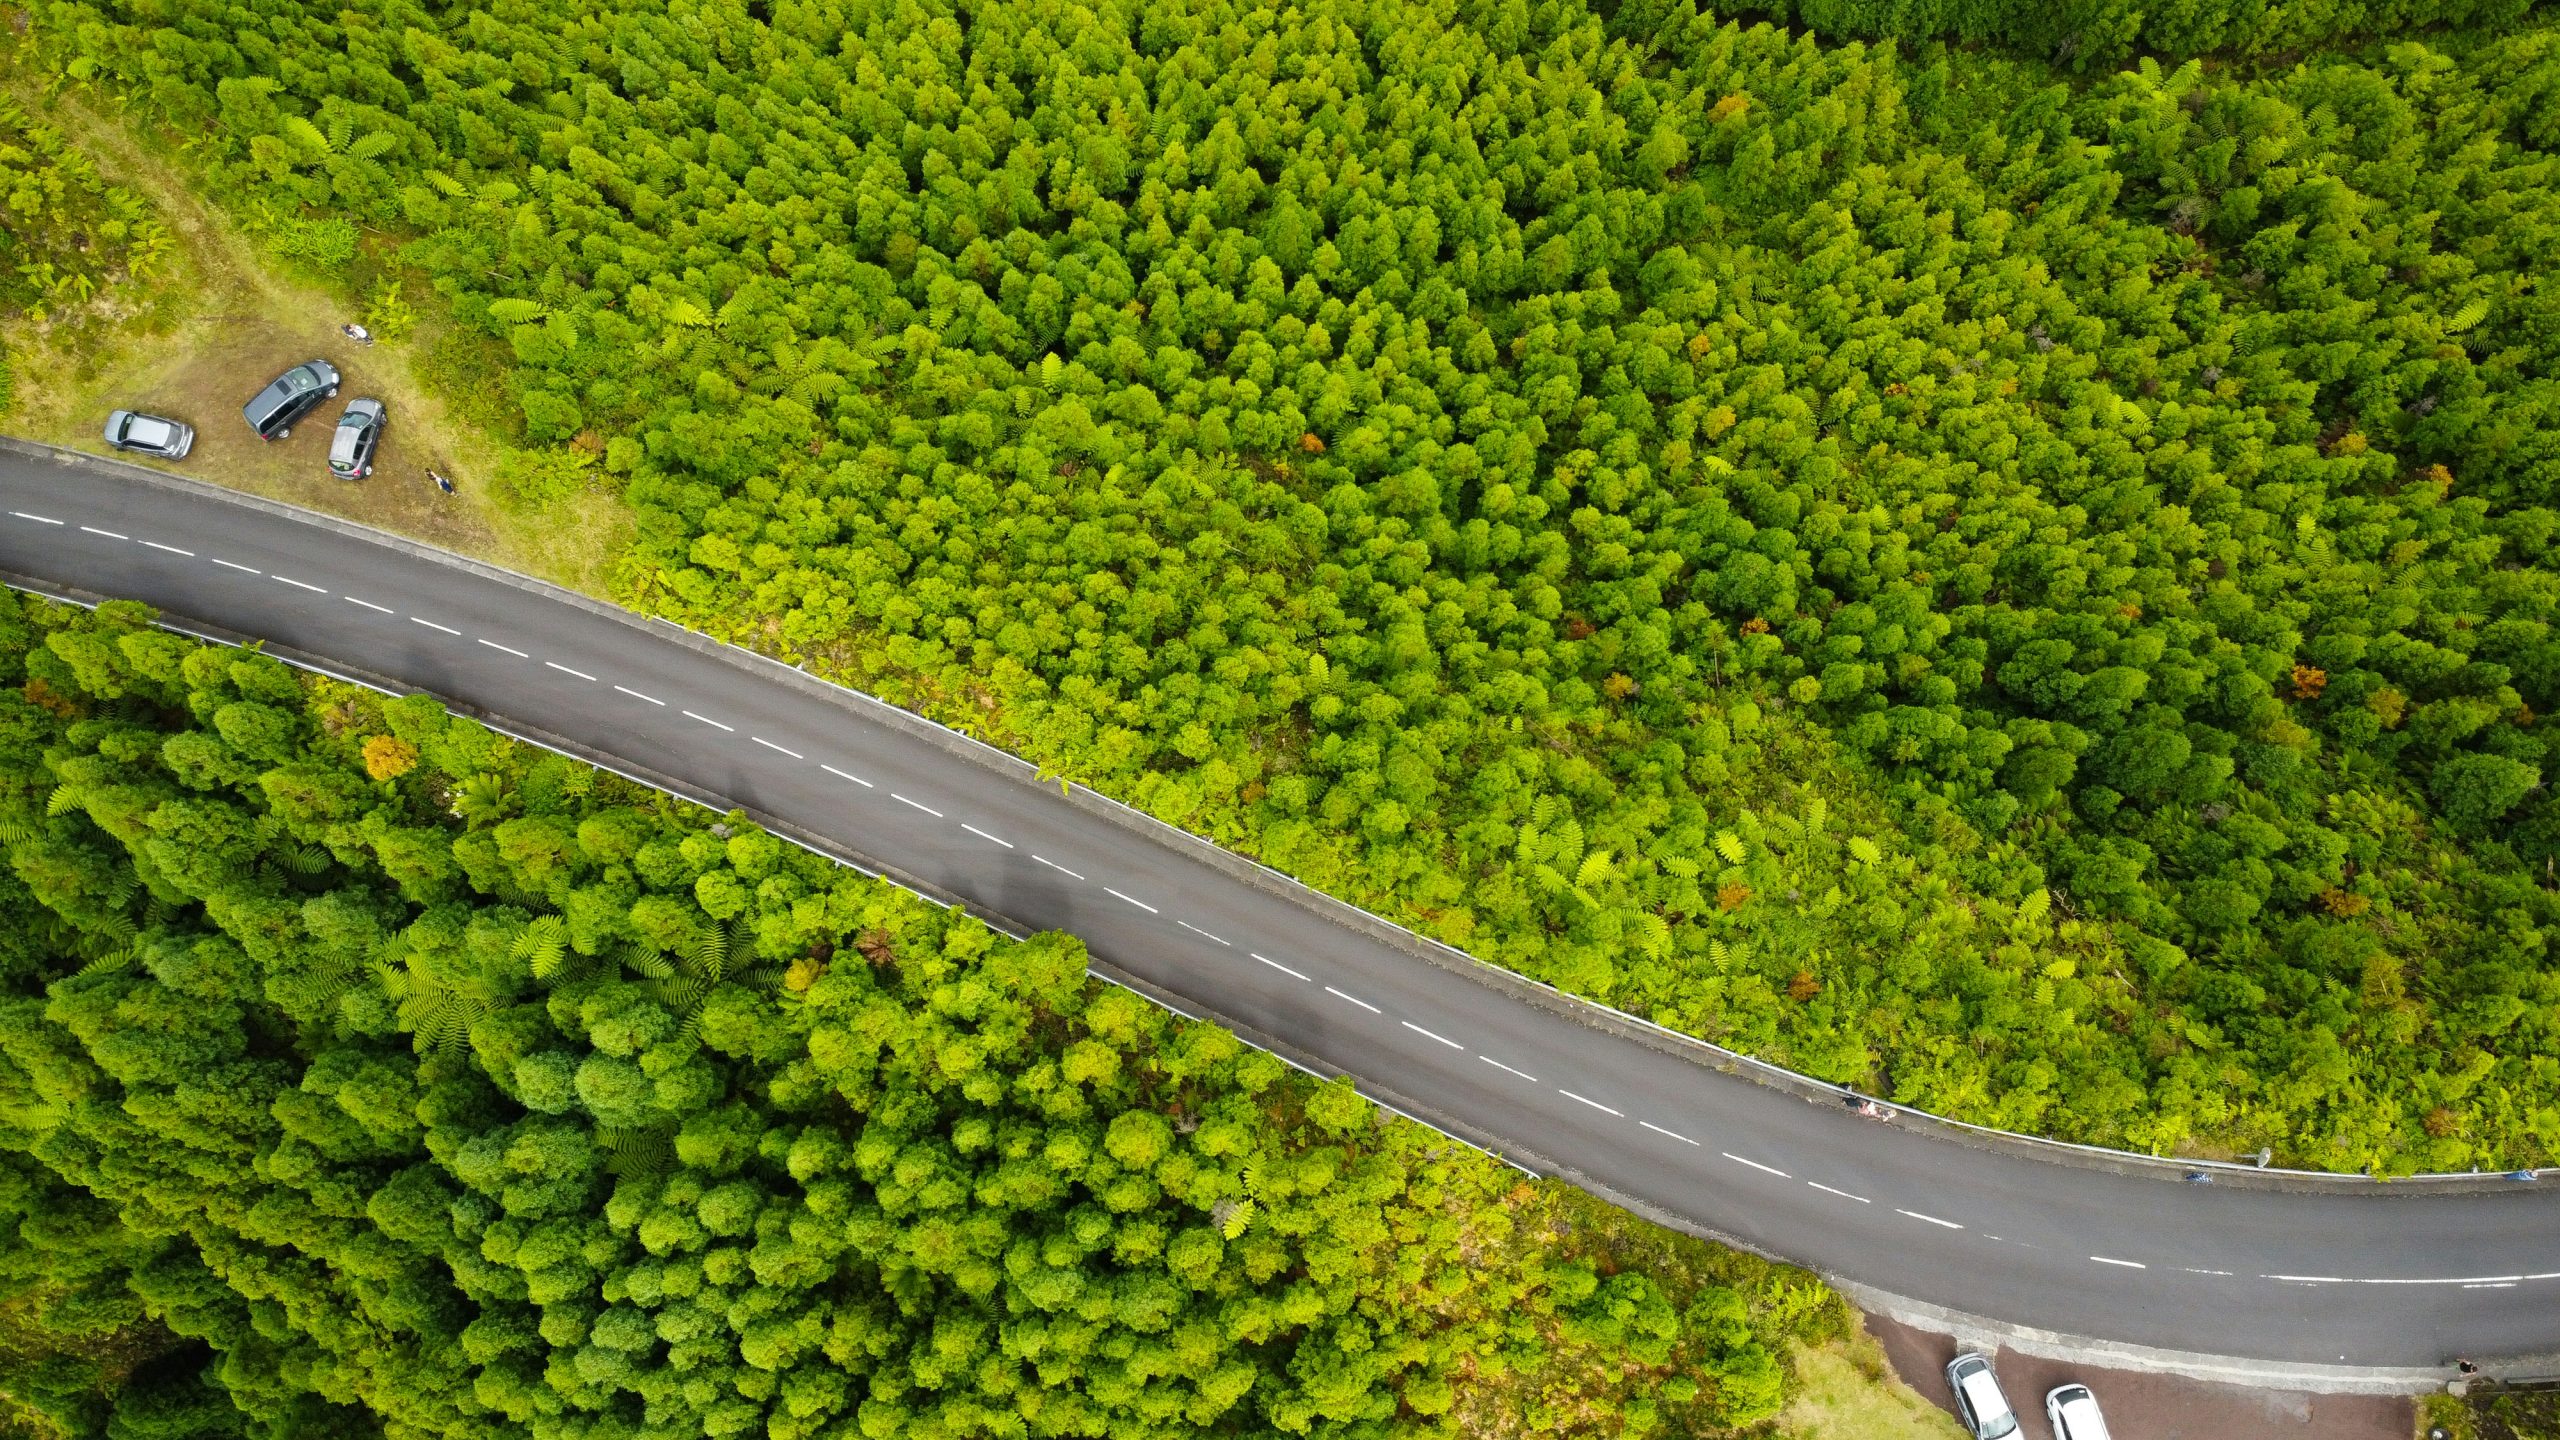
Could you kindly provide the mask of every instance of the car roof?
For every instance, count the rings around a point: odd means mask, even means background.
[[[147,443],[161,443],[173,438],[177,431],[177,423],[160,417],[133,412],[128,418],[125,432],[128,438],[141,440]]]
[[[2069,1393],[2058,1391],[2060,1420],[2067,1429],[2067,1440],[2111,1440],[2093,1395],[2084,1387],[2068,1387]]]
[[[335,430],[329,458],[332,464],[352,463],[358,444],[363,432],[361,428],[342,424]]]
[[[1979,1418],[1989,1420],[2009,1413],[2009,1407],[1987,1363],[1977,1369],[1969,1369],[1964,1372],[1960,1382],[1972,1407]]]

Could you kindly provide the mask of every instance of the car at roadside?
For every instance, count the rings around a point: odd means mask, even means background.
[[[2093,1393],[2085,1385],[2070,1383],[2056,1388],[2048,1393],[2045,1404],[2048,1420],[2055,1440],[2111,1440]]]
[[[181,459],[189,453],[195,436],[193,428],[181,421],[127,410],[116,410],[109,416],[104,429],[104,442],[115,448],[172,460]]]
[[[359,397],[349,403],[339,418],[329,454],[329,468],[334,476],[343,480],[360,480],[370,475],[387,420],[387,412],[382,402],[372,397]]]
[[[2019,1433],[2020,1421],[1995,1378],[1990,1360],[1975,1351],[1957,1355],[1948,1365],[1946,1375],[1957,1405],[1958,1415],[1974,1440],[2008,1440]]]
[[[243,407],[244,419],[262,439],[275,440],[289,435],[291,426],[328,398],[336,396],[342,377],[326,360],[315,359],[289,369],[272,381]]]

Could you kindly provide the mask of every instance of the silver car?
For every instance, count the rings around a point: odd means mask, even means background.
[[[2008,1440],[2019,1432],[2020,1422],[1997,1382],[1989,1360],[1977,1352],[1965,1352],[1952,1360],[1945,1371],[1958,1408],[1959,1417],[1975,1440]]]
[[[370,475],[387,420],[387,412],[380,399],[361,397],[349,402],[338,421],[329,455],[329,467],[333,475],[342,480],[360,480]]]
[[[192,427],[181,421],[125,410],[115,410],[109,417],[104,428],[104,440],[112,447],[172,460],[182,459],[190,451],[195,435]]]
[[[2058,1387],[2047,1394],[2045,1404],[2047,1416],[2055,1440],[2110,1440],[2110,1436],[2092,1392],[2084,1385],[2073,1383]]]

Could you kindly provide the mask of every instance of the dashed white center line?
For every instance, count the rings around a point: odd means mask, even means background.
[[[28,512],[18,511],[9,512],[19,518],[35,522],[58,526],[66,523],[60,520]]]
[[[2088,1259],[2095,1263],[2123,1268],[2128,1268],[2140,1270],[2148,1268],[2147,1264],[2091,1254]]]
[[[1115,889],[1106,886],[1106,892],[1152,914],[1161,913],[1157,908]]]
[[[2465,1284],[2461,1288],[2470,1289],[2492,1289],[2515,1288],[2515,1282],[2508,1281],[2504,1282],[2478,1282]]]
[[[612,688],[619,692],[657,706],[664,706],[666,702],[615,683]]]
[[[1183,921],[1177,920],[1177,925],[1223,946],[1229,945],[1229,941]]]
[[[1450,1048],[1464,1050],[1460,1042],[1455,1042],[1408,1021],[1400,1021],[1403,1027]]]
[[[1479,1054],[1478,1058],[1486,1063],[1517,1077],[1537,1084],[1537,1078],[1491,1057]]]
[[[550,661],[544,661],[546,666],[560,672],[586,681],[593,682],[597,680],[596,676]]]
[[[226,560],[213,556],[210,562],[216,565],[254,575],[262,575],[264,572],[251,567]]]
[[[806,759],[804,755],[759,736],[750,736],[754,742],[796,760]]]
[[[530,658],[528,653],[488,639],[475,637],[479,644],[514,656],[518,658]]]
[[[843,771],[825,763],[821,763],[819,768],[837,777],[868,788],[876,788],[873,783],[861,777]]]
[[[1809,1186],[1822,1192],[1863,1204],[1872,1203],[1868,1198],[1834,1188],[1819,1182],[1807,1181]]]
[[[1570,1091],[1560,1089],[1558,1093],[1587,1106],[1619,1118],[1623,1118],[1622,1112],[1593,1100]]]
[[[452,628],[411,615],[413,622],[445,634],[458,636],[461,632]]]
[[[1012,843],[964,822],[962,828],[967,831],[1004,848],[1011,849],[1016,848]]]
[[[1034,853],[1032,857],[1036,862],[1080,881],[1087,878],[1080,874]]]
[[[1918,1220],[1945,1228],[1963,1231],[1966,1227],[1958,1223],[1925,1214],[1904,1209],[1897,1209],[1896,1213]]]
[[[936,818],[943,818],[942,812],[902,795],[893,793],[891,798]]]
[[[195,559],[195,552],[177,547],[147,540],[139,542],[147,547]]]
[[[2343,1277],[2281,1274],[2265,1274],[2260,1277],[2279,1281],[2315,1284],[2330,1284],[2345,1283]]]
[[[1330,986],[1325,986],[1327,992],[1374,1014],[1381,1013],[1378,1007]]]
[[[1786,1172],[1750,1159],[1728,1152],[1719,1152],[1723,1157],[1738,1164],[1782,1178],[1792,1178]]]
[[[379,613],[388,614],[396,613],[389,607],[382,606],[353,596],[344,596],[348,602]]]
[[[2207,1269],[2194,1267],[2179,1267],[2187,1273],[2209,1276],[2222,1277],[2229,1277],[2234,1273],[2226,1270]]]
[[[679,712],[685,716],[727,732],[734,733],[735,727],[688,710]]]
[[[84,532],[119,540],[130,540],[129,536],[119,533],[85,525],[78,527]]]
[[[284,584],[316,593],[327,594],[325,588],[278,574],[271,577]]]
[[[1310,977],[1286,965],[1256,953],[1250,952],[1252,958],[1263,964],[1303,982],[1308,981]]]
[[[1648,1122],[1639,1120],[1641,1127],[1689,1145],[1698,1146],[1700,1142],[1678,1133]]]

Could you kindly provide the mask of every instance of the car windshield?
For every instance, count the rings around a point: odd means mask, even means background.
[[[336,430],[330,454],[331,463],[341,465],[352,464],[356,456],[359,442],[367,423],[358,417],[349,417],[342,421]]]

